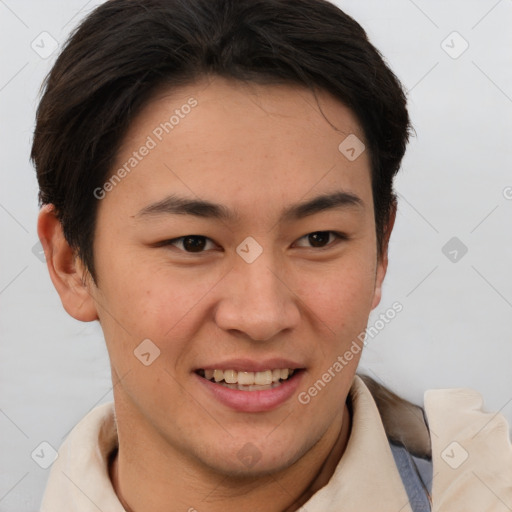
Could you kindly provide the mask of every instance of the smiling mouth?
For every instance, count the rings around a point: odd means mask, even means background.
[[[285,382],[289,381],[295,375],[302,370],[285,368],[283,369],[275,369],[256,372],[237,371],[230,369],[226,370],[214,369],[200,369],[195,372],[201,377],[214,383],[230,389],[245,391],[260,391],[272,389],[280,386]]]

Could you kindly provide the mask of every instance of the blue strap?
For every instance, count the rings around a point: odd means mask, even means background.
[[[432,464],[431,460],[421,459],[413,456],[401,445],[390,442],[390,447],[409,499],[413,512],[431,512],[431,507],[429,497],[429,493],[431,493],[432,475]]]

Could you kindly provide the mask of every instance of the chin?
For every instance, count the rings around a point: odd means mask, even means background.
[[[307,447],[290,446],[282,442],[268,443],[265,447],[260,443],[254,443],[247,439],[240,442],[240,449],[222,451],[217,449],[198,455],[202,465],[210,468],[214,473],[242,480],[268,476],[278,473],[290,467],[307,452]],[[290,435],[289,439],[297,439],[296,432],[294,436]],[[214,443],[215,449],[219,446]]]

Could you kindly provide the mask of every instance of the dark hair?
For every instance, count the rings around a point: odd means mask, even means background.
[[[31,156],[37,171],[40,204],[53,203],[67,241],[77,253],[94,279],[93,240],[98,201],[92,192],[105,182],[111,172],[114,159],[130,123],[159,87],[187,85],[209,74],[245,81],[267,84],[300,84],[314,91],[319,88],[328,91],[353,111],[362,127],[371,159],[372,186],[378,247],[380,251],[389,214],[396,200],[393,190],[393,178],[398,170],[407,144],[410,127],[405,95],[399,81],[370,42],[361,26],[334,5],[324,0],[109,0],[91,12],[70,37],[43,85],[44,91],[37,112],[37,119]]]

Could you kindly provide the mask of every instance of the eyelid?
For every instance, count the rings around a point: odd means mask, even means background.
[[[326,245],[322,247],[306,246],[306,248],[314,249],[318,251],[319,250],[331,248],[333,246],[338,242],[349,240],[349,236],[342,232],[331,230],[321,230],[317,231],[310,232],[304,235],[297,240],[294,245],[299,241],[305,239],[311,235],[317,233],[328,233],[334,235],[335,239]],[[304,247],[303,245],[298,247]]]
[[[216,243],[210,238],[204,235],[189,234],[171,239],[164,240],[153,245],[156,247],[164,247],[173,246],[179,251],[185,254],[189,254],[192,255],[205,253],[212,249],[205,249],[201,251],[193,252],[195,251],[186,251],[176,246],[176,242],[182,242],[186,238],[191,237],[204,238],[207,244],[210,243],[217,247],[218,247]]]
[[[181,242],[186,238],[191,237],[203,238],[215,246],[219,246],[210,238],[204,235],[189,234],[183,236],[164,240],[152,245],[155,247],[160,247],[173,246],[179,251],[185,254],[200,254],[205,253],[211,249],[206,249],[197,252],[187,251],[176,246],[176,243]],[[318,251],[324,249],[328,249],[335,245],[338,242],[349,240],[349,236],[342,232],[331,230],[319,230],[307,233],[295,241],[293,245],[295,245],[300,241],[305,239],[311,235],[317,233],[329,233],[330,235],[334,235],[335,238],[326,245],[322,247],[306,246],[300,246]]]

